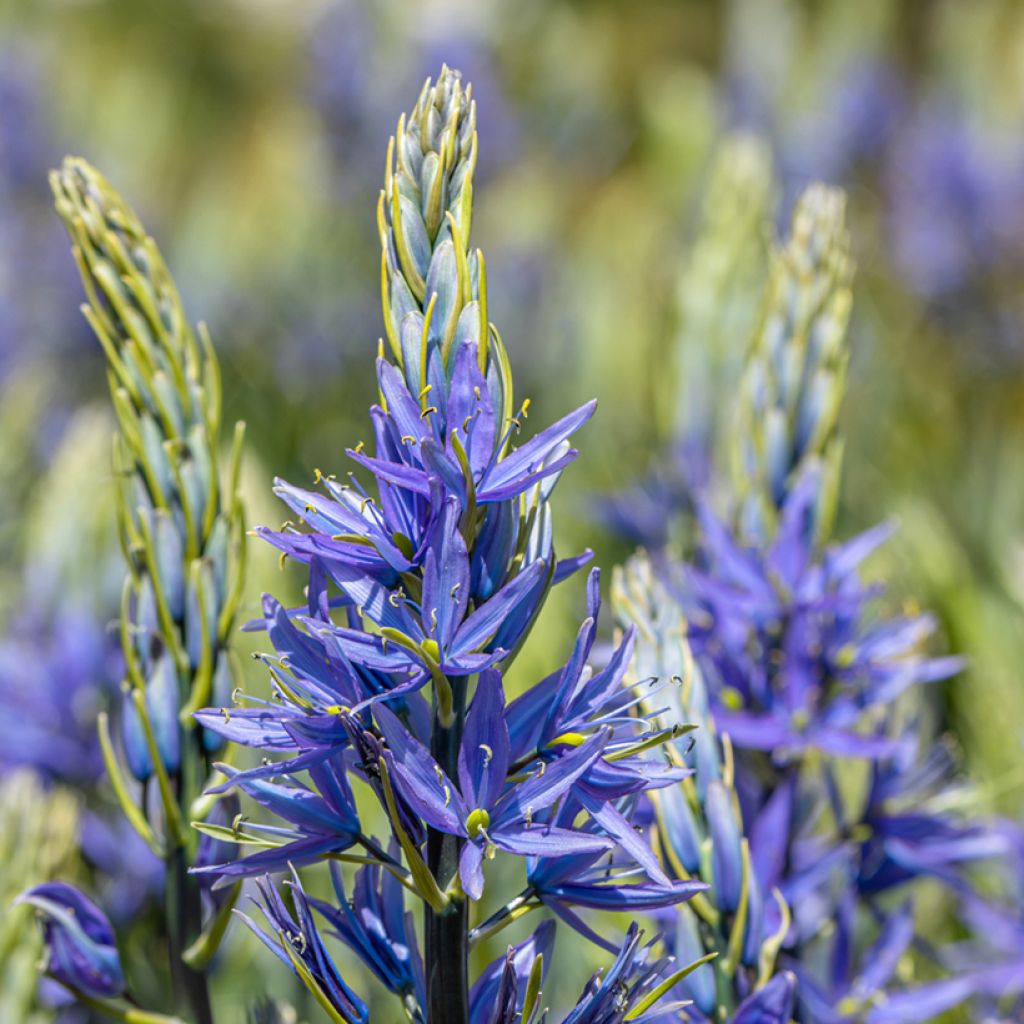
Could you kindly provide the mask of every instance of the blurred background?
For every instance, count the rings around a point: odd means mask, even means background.
[[[447,61],[473,82],[481,137],[474,239],[487,255],[490,304],[537,422],[549,422],[592,395],[601,403],[563,488],[558,543],[567,552],[590,544],[608,569],[633,546],[602,526],[602,500],[635,485],[660,458],[695,400],[728,414],[729,389],[696,397],[678,372],[693,334],[691,257],[696,227],[708,214],[708,178],[725,141],[745,132],[765,166],[748,296],[757,294],[769,242],[802,185],[819,178],[846,187],[857,264],[840,533],[847,535],[889,516],[901,527],[876,569],[892,582],[890,598],[934,609],[949,648],[968,655],[968,672],[935,694],[939,714],[964,753],[990,809],[1022,814],[1021,736],[1024,731],[1024,166],[1024,6],[1014,0],[730,0],[516,0],[174,0],[0,0],[0,622],[0,726],[18,724],[0,754],[0,816],[38,798],[52,800],[54,872],[85,874],[138,921],[153,884],[112,834],[103,799],[68,801],[63,786],[100,780],[92,719],[119,678],[111,632],[122,577],[108,486],[109,420],[103,355],[78,311],[81,287],[51,202],[45,173],[68,152],[88,157],[131,200],[161,246],[193,318],[207,321],[221,357],[228,416],[248,421],[247,486],[252,523],[278,524],[271,478],[309,483],[315,470],[344,471],[344,448],[365,437],[380,319],[376,205],[388,136],[426,78]],[[525,678],[548,672],[564,655],[583,604],[582,585],[562,591],[517,671]],[[298,581],[257,549],[249,587],[253,612],[263,589],[297,593]],[[746,343],[742,295],[730,327],[700,341],[741,359]],[[18,999],[25,957],[6,957],[0,1002]],[[0,867],[0,906],[24,884],[7,858]],[[268,989],[289,992],[291,983],[261,959]],[[84,859],[61,836],[78,835]]]

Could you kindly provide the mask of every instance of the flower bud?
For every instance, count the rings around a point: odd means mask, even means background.
[[[72,988],[95,998],[117,997],[124,993],[125,981],[112,926],[104,913],[82,893],[67,883],[51,882],[31,888],[19,898],[18,902],[33,905],[40,915],[46,949],[46,969],[53,978]]]
[[[712,866],[717,905],[720,909],[735,912],[739,904],[743,872],[743,863],[740,830],[729,793],[724,784],[716,780],[709,785],[705,806],[712,844]]]

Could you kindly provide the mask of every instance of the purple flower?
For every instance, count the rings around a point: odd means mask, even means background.
[[[71,988],[94,998],[118,997],[125,991],[125,981],[112,926],[104,913],[87,897],[71,885],[61,882],[51,882],[34,887],[22,895],[17,902],[31,904],[40,915],[46,949],[46,970],[49,975]]]
[[[290,886],[294,908],[293,915],[267,877],[257,883],[260,896],[256,903],[271,929],[269,935],[246,915],[241,915],[246,924],[281,961],[300,975],[324,1009],[347,1024],[369,1024],[369,1009],[348,986],[324,945],[315,924],[309,902],[296,872],[292,870]]]
[[[576,853],[608,850],[613,844],[608,838],[545,823],[542,816],[597,761],[608,739],[601,732],[518,783],[509,787],[510,749],[501,676],[490,670],[482,675],[467,719],[458,758],[458,783],[453,782],[427,751],[383,705],[375,713],[388,746],[385,756],[397,789],[432,828],[468,839],[462,846],[459,870],[464,889],[471,898],[479,900],[483,890],[482,860],[498,849],[520,856],[536,855],[558,857]]]
[[[103,770],[96,730],[96,716],[112,695],[117,668],[110,638],[94,617],[68,607],[47,614],[33,607],[17,618],[0,644],[0,724],[7,738],[0,753],[0,768],[9,770],[21,765],[30,766],[48,780],[89,785],[98,779]]]
[[[598,973],[590,980],[575,1007],[563,1020],[563,1024],[620,1024],[627,1020],[648,1024],[679,1019],[679,1010],[687,1004],[672,1000],[666,1002],[660,998],[662,986],[668,983],[671,989],[671,962],[653,956],[651,945],[641,946],[642,934],[634,922],[629,929],[624,943],[615,961],[605,974]]]
[[[590,908],[602,911],[637,913],[647,913],[681,903],[708,889],[704,882],[693,880],[672,881],[663,875],[659,866],[655,878],[649,878],[641,866],[618,851],[590,851],[561,857],[530,856],[526,861],[528,892],[586,938],[614,953],[619,949],[588,925],[577,912],[577,908]],[[561,816],[569,820],[577,808],[570,803]]]
[[[738,747],[770,751],[777,757],[797,757],[810,747],[837,756],[874,758],[894,753],[894,742],[885,737],[866,735],[858,728],[866,711],[888,706],[911,687],[948,678],[962,666],[959,658],[928,658],[921,653],[922,642],[934,631],[934,621],[926,615],[880,619],[870,617],[880,590],[861,581],[859,565],[890,532],[883,526],[817,556],[807,527],[817,500],[817,475],[807,473],[785,503],[778,535],[764,551],[741,544],[706,505],[701,512],[702,537],[695,565],[683,571],[682,600],[693,625],[692,644],[706,675],[717,724]]]
[[[244,773],[224,764],[217,767],[228,776],[228,781],[210,791],[219,792],[237,785],[252,799],[288,823],[291,827],[248,824],[250,831],[265,838],[268,849],[244,858],[217,863],[197,862],[192,871],[197,874],[215,874],[225,877],[242,877],[282,870],[291,865],[301,865],[321,858],[325,853],[342,851],[352,846],[361,835],[354,799],[345,772],[331,761],[320,761],[307,767],[315,790],[295,779],[279,782],[270,781],[262,776],[281,770],[279,764]]]
[[[894,756],[871,764],[869,786],[856,830],[866,835],[858,851],[858,888],[870,898],[923,876],[934,876],[956,891],[970,888],[963,867],[982,861],[1004,860],[1013,853],[1013,845],[1003,831],[978,817],[968,818],[943,808],[963,785],[956,782],[954,757],[944,745],[934,745],[924,753],[915,730],[906,729],[903,741]]]
[[[793,1015],[796,987],[796,979],[792,973],[783,972],[772,979],[745,999],[730,1019],[730,1024],[788,1024]]]
[[[546,921],[524,942],[508,948],[505,954],[489,965],[479,977],[470,994],[470,1024],[531,1024],[539,1008],[535,1000],[533,1007],[524,1008],[530,978],[540,961],[540,981],[546,976],[553,947],[555,927],[554,922]]]
[[[340,872],[332,862],[331,875],[338,906],[316,899],[310,899],[310,903],[334,929],[334,934],[349,947],[390,991],[411,1001],[412,1006],[425,1005],[425,984],[423,963],[417,948],[412,915],[404,910],[401,884],[393,874],[377,865],[366,866],[357,872],[351,898],[347,897]]]

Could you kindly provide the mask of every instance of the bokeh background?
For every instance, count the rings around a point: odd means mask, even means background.
[[[583,439],[584,456],[563,481],[560,547],[592,546],[608,568],[632,548],[605,526],[604,497],[625,491],[651,469],[696,400],[727,416],[730,392],[696,396],[679,375],[693,243],[716,155],[737,131],[755,137],[767,155],[762,257],[800,187],[815,178],[846,186],[857,267],[840,532],[848,534],[891,516],[901,527],[877,571],[892,581],[892,597],[934,610],[947,647],[969,657],[967,673],[935,694],[935,713],[966,758],[987,809],[1020,816],[1024,807],[1024,106],[1024,6],[1015,0],[726,0],[424,0],[0,0],[0,632],[0,811],[9,834],[29,843],[24,806],[46,806],[44,845],[56,873],[86,875],[125,920],[143,921],[153,885],[141,857],[110,836],[91,721],[118,680],[110,634],[121,578],[108,483],[109,420],[102,354],[78,312],[80,285],[51,202],[45,174],[67,151],[87,157],[132,201],[162,247],[193,318],[207,321],[221,356],[228,416],[248,421],[247,491],[252,522],[278,523],[270,481],[344,469],[344,448],[365,436],[380,318],[375,204],[393,123],[444,61],[473,81],[481,138],[474,239],[487,255],[491,309],[510,352],[518,385],[543,423],[594,395],[600,412]],[[13,913],[0,926],[0,1019],[17,1021],[31,1002],[33,957]],[[551,670],[568,644],[582,603],[581,587],[560,594],[517,671],[524,677]],[[291,994],[291,982],[261,957],[258,978],[241,937],[226,953],[253,985]],[[261,590],[298,588],[269,552],[255,551],[250,590],[253,611]],[[0,862],[0,907],[25,884],[16,857]],[[739,326],[705,341],[741,358],[746,341]],[[95,799],[70,798],[66,785],[93,787]],[[134,961],[151,955],[142,923]],[[755,290],[764,265],[755,253],[750,273]]]

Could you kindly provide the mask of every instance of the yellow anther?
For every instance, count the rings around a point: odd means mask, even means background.
[[[487,744],[480,744],[479,748],[484,754],[484,768],[490,763],[494,756],[492,748]]]
[[[567,732],[553,738],[547,746],[552,747],[562,745],[576,747],[580,746],[586,739],[585,735],[577,732]]]
[[[835,661],[838,668],[847,668],[852,665],[856,656],[856,649],[854,645],[850,644],[845,644],[836,652]]]
[[[475,838],[482,834],[486,835],[486,831],[490,823],[489,813],[484,808],[475,808],[468,816],[466,820],[466,828],[469,838]]]

